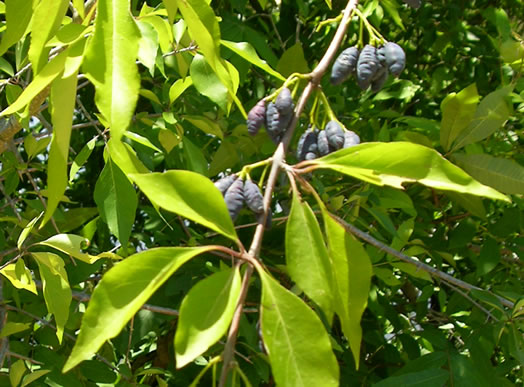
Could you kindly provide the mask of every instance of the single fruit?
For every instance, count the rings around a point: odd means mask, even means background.
[[[327,137],[326,134],[326,130],[321,130],[323,131],[319,131],[317,138],[317,146],[319,155],[323,156],[329,154],[330,152],[329,142]]]
[[[246,180],[244,184],[244,199],[247,205],[253,212],[258,214],[263,212],[264,208],[263,203],[263,196],[258,186],[250,180]]]
[[[398,77],[404,68],[406,61],[406,57],[404,52],[402,48],[397,44],[393,42],[387,42],[386,44],[380,47],[377,51],[377,55],[380,61],[385,65],[386,65],[390,72],[393,76]]]
[[[341,83],[351,76],[355,72],[359,56],[359,50],[355,45],[354,47],[350,47],[341,52],[341,53],[334,62],[331,73],[330,81],[333,85],[337,85]]]
[[[217,188],[218,188],[222,195],[224,195],[227,190],[233,183],[237,178],[238,176],[235,174],[233,174],[222,178],[215,182],[214,183]]]
[[[347,148],[360,144],[360,137],[354,132],[349,130],[344,132],[344,143],[343,148]]]
[[[247,121],[247,126],[249,134],[256,135],[259,130],[265,123],[266,115],[265,101],[266,100],[262,99],[249,111]]]
[[[244,183],[242,179],[238,178],[232,184],[225,193],[224,197],[230,216],[233,221],[237,218],[239,213],[243,206],[244,202]]]
[[[278,95],[275,100],[275,105],[281,114],[286,115],[292,112],[294,108],[294,104],[292,99],[290,90],[286,87],[284,87]]]
[[[379,60],[376,54],[377,50],[374,46],[367,44],[362,50],[358,59],[357,66],[357,82],[359,86],[362,90],[366,90],[370,85],[380,65]]]
[[[375,75],[375,76],[371,84],[371,90],[374,92],[378,92],[382,87],[387,80],[388,76],[388,71],[386,67],[385,66],[381,66],[380,68]]]
[[[337,121],[332,120],[327,123],[325,128],[326,136],[328,140],[330,146],[332,150],[336,150],[341,149],[344,143],[344,131],[341,126]]]
[[[318,132],[313,129],[307,129],[302,135],[299,140],[297,148],[297,158],[301,161],[306,160],[306,156],[310,153],[316,156],[312,158],[317,158],[316,154],[318,151],[317,138]],[[310,155],[308,159],[310,160],[312,156]]]

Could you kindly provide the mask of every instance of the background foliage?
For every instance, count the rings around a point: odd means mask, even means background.
[[[296,102],[310,78],[302,75],[314,70],[334,37],[345,1],[87,0],[0,1],[1,28],[0,217],[1,293],[0,385],[159,385],[188,386],[194,381],[206,385],[219,380],[225,355],[235,349],[224,384],[269,385],[366,385],[483,386],[523,384],[524,356],[522,282],[524,163],[523,3],[517,0],[425,2],[417,10],[395,0],[360,1],[359,10],[385,39],[399,43],[407,53],[407,67],[398,79],[390,78],[380,92],[361,91],[353,79],[334,87],[326,74],[305,105],[285,159],[293,167],[297,141],[310,122],[322,128],[331,113],[366,144],[289,169],[278,177],[270,206],[273,222],[254,255],[246,252],[257,226],[254,214],[244,209],[233,226],[221,197],[209,181],[242,169],[262,187],[267,186],[270,158],[277,148],[263,130],[253,138],[247,134],[245,115],[254,104],[292,79]],[[371,37],[355,14],[349,22],[342,47],[368,42]],[[472,179],[449,165],[445,159],[462,168]],[[401,259],[415,256],[419,266]],[[244,312],[233,317],[238,303]]]

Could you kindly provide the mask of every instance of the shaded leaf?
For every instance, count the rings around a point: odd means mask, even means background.
[[[440,134],[440,143],[445,150],[449,150],[453,142],[462,131],[469,125],[475,114],[477,104],[480,98],[477,91],[476,84],[474,83],[457,93],[450,93],[441,103],[442,116]]]
[[[222,110],[227,111],[228,95],[228,89],[221,81],[212,68],[207,62],[204,56],[197,54],[192,60],[190,68],[190,73],[193,84],[199,93],[203,94],[218,105]]]
[[[130,256],[106,272],[94,291],[83,318],[79,334],[72,352],[63,368],[63,372],[67,372],[84,360],[88,359],[97,352],[105,341],[118,335],[125,325],[155,291],[182,265],[195,256],[211,249],[210,247],[185,248],[179,247],[162,247],[144,251]]]
[[[396,387],[400,386],[413,387],[417,386],[422,387],[442,387],[449,378],[449,373],[445,370],[437,368],[433,368],[422,371],[404,374],[400,376],[393,376],[373,385],[373,387]]]
[[[336,291],[335,310],[340,319],[342,330],[349,342],[357,370],[359,366],[362,331],[360,324],[361,317],[367,305],[369,289],[371,284],[372,268],[368,255],[361,244],[327,213],[323,207],[323,215],[334,281]]]
[[[300,42],[296,43],[285,51],[279,61],[276,69],[282,76],[287,77],[293,73],[297,72],[300,73],[309,73],[309,67],[307,62],[304,56],[304,52],[302,46]]]
[[[180,368],[191,362],[197,357],[204,353],[208,348],[214,344],[226,333],[233,316],[240,293],[241,285],[241,278],[238,266],[233,269],[224,270],[214,274],[197,283],[189,292],[181,303],[180,314],[175,337],[176,366]]]
[[[330,340],[320,319],[301,299],[283,287],[265,272],[259,269],[262,285],[261,325],[264,344],[268,350],[271,367],[277,385],[288,386],[338,386],[339,371],[338,364],[332,350]]]
[[[500,128],[509,117],[510,110],[506,101],[506,97],[512,92],[514,86],[510,84],[489,94],[481,100],[477,108],[473,119],[466,129],[461,132],[453,146],[452,151],[459,149],[466,145],[471,144],[486,138]]]
[[[107,223],[110,230],[119,240],[123,246],[126,246],[130,236],[135,217],[138,201],[136,192],[129,180],[119,167],[109,158],[96,183],[94,193],[94,199],[100,212],[102,218]]]
[[[334,305],[334,301],[332,285],[332,273],[327,250],[318,222],[313,212],[307,203],[301,202],[296,192],[294,192],[289,216],[286,226],[286,236],[285,243],[286,265],[291,278],[304,292],[309,297],[322,308],[329,321],[331,321]]]
[[[524,167],[512,160],[494,157],[487,154],[454,154],[452,159],[467,172],[476,179],[482,183],[492,187],[507,194],[524,194]]]
[[[41,253],[30,253],[36,260],[38,264],[43,285],[43,292],[48,311],[54,315],[56,324],[56,336],[61,344],[65,325],[69,316],[69,308],[72,298],[72,292],[69,283],[67,273],[65,270],[63,260],[58,255],[51,253],[43,252]]]
[[[237,240],[236,232],[221,194],[211,181],[205,177],[195,172],[180,170],[171,170],[163,173],[131,174],[130,177],[151,201],[155,205],[185,217],[212,229],[233,240]]]

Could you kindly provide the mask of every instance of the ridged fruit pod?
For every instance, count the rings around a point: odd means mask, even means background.
[[[377,51],[377,55],[380,61],[386,65],[390,72],[393,76],[398,77],[403,70],[405,66],[406,62],[406,58],[404,50],[397,44],[393,42],[387,42],[386,44],[380,47]]]
[[[328,140],[325,129],[321,131],[320,130],[317,136],[317,144],[318,152],[320,156],[324,156],[330,153],[329,141]]]
[[[371,84],[371,89],[373,92],[377,92],[382,88],[384,84],[387,80],[389,74],[387,69],[385,66],[381,66],[380,68],[375,75],[375,76]]]
[[[275,100],[275,105],[276,107],[282,115],[286,115],[290,114],[293,110],[294,108],[294,104],[291,95],[291,91],[286,87],[284,87],[278,95]]]
[[[332,69],[330,78],[330,82],[334,85],[339,85],[352,75],[356,70],[356,68],[359,56],[359,50],[355,45],[354,47],[350,47],[342,51],[341,53],[334,62]]]
[[[340,124],[336,120],[332,120],[327,123],[325,130],[326,134],[329,144],[333,150],[337,150],[342,148],[344,143],[344,131]]]
[[[253,136],[257,134],[259,130],[265,123],[266,117],[266,112],[265,101],[266,100],[262,99],[249,111],[247,121],[247,126],[249,134],[253,135]]]
[[[238,178],[233,183],[227,190],[224,197],[228,211],[232,220],[235,221],[239,213],[243,206],[244,202],[244,183],[242,179]]]
[[[227,190],[233,183],[237,178],[238,176],[235,174],[231,174],[233,175],[226,176],[214,182],[214,184],[219,191],[220,191],[223,196]]]
[[[360,137],[354,132],[349,130],[344,132],[344,144],[343,148],[349,148],[356,145],[360,144]]]
[[[357,82],[359,86],[362,90],[366,90],[370,85],[380,65],[379,60],[377,56],[377,51],[376,47],[368,44],[362,50],[359,56],[357,64]]]
[[[302,135],[299,140],[297,148],[297,158],[301,161],[306,160],[306,159],[310,160],[312,158],[305,158],[310,153],[317,157],[318,148],[317,141],[317,131],[313,129],[307,129]]]
[[[244,198],[245,202],[250,209],[255,213],[259,213],[263,212],[264,208],[263,203],[263,196],[258,186],[250,180],[246,180],[244,183]]]

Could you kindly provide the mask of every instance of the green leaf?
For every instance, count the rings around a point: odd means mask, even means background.
[[[67,372],[84,360],[88,359],[98,351],[105,341],[118,335],[125,325],[155,291],[182,265],[195,256],[211,249],[211,247],[204,246],[191,248],[173,247],[166,247],[150,249],[130,256],[106,272],[95,289],[82,320],[80,331],[72,352],[63,368],[63,372]]]
[[[159,45],[158,41],[159,37],[157,32],[152,25],[141,20],[136,21],[138,27],[140,31],[141,37],[139,41],[138,59],[143,65],[149,69],[150,74],[154,74],[155,62]]]
[[[75,179],[76,174],[88,159],[92,152],[94,148],[96,143],[97,137],[95,137],[85,144],[75,158],[71,166],[69,176],[69,182],[71,182]]]
[[[130,131],[126,131],[125,133],[124,131],[124,136],[128,138],[157,152],[161,153],[162,151],[157,147],[147,138],[136,133]]]
[[[17,247],[20,249],[27,237],[32,231],[35,225],[42,216],[44,212],[41,212],[41,213],[30,221],[24,228],[20,234],[17,243]]]
[[[41,229],[51,217],[58,205],[67,187],[68,182],[67,171],[69,148],[76,97],[78,68],[66,76],[56,78],[52,85],[50,97],[51,109],[51,114],[53,126],[53,133],[50,150],[47,170],[48,198],[47,206],[44,218],[40,226]]]
[[[207,175],[208,165],[207,161],[201,149],[195,145],[186,137],[183,137],[183,149],[186,160],[187,169],[201,174],[205,176]]]
[[[3,116],[17,112],[29,104],[32,100],[35,97],[42,91],[63,71],[70,48],[55,56],[34,78],[32,82],[27,86],[15,102],[1,112],[0,116]]]
[[[32,67],[36,74],[40,71],[47,62],[50,48],[46,47],[46,44],[57,31],[60,26],[68,8],[69,0],[40,0],[34,11],[31,28],[32,30],[30,47],[28,52],[28,56],[33,66]]]
[[[333,274],[335,291],[335,311],[339,317],[344,335],[348,340],[358,370],[360,357],[360,346],[362,338],[362,329],[360,325],[360,321],[367,304],[372,274],[372,268],[370,260],[362,244],[358,241],[330,216],[325,208],[322,209]]]
[[[396,262],[391,264],[403,272],[408,274],[416,278],[422,279],[429,282],[432,282],[432,278],[430,274],[427,272],[417,268],[415,265],[405,262]]]
[[[130,237],[138,203],[137,195],[133,186],[129,180],[119,167],[109,158],[96,183],[94,193],[94,199],[100,212],[102,218],[107,223],[110,230],[119,240],[125,248]]]
[[[474,116],[478,102],[480,98],[477,91],[476,84],[474,83],[457,93],[451,93],[441,102],[442,117],[440,135],[440,142],[445,151],[449,150],[452,143],[457,137],[470,123]]]
[[[507,194],[524,194],[524,167],[512,160],[494,157],[487,154],[454,154],[452,159],[467,172],[480,182]]]
[[[78,235],[70,234],[58,234],[36,244],[37,245],[48,246],[70,255],[86,263],[90,264],[101,258],[110,257],[107,253],[96,256],[83,252],[83,250],[89,246],[89,240],[86,238]]]
[[[274,70],[268,65],[266,61],[262,60],[258,55],[252,45],[246,42],[234,42],[225,40],[221,40],[221,44],[229,49],[241,57],[249,62],[265,71],[269,74],[285,82],[285,78],[281,74]]]
[[[228,269],[214,274],[199,282],[191,289],[182,302],[175,338],[176,368],[181,368],[201,355],[225,334],[232,319],[240,293],[241,285],[241,278],[238,266],[233,269]]]
[[[201,130],[205,133],[213,135],[223,139],[224,136],[222,130],[219,125],[219,124],[204,116],[190,115],[183,115],[182,118],[187,121]]]
[[[302,46],[300,42],[298,42],[285,51],[279,61],[276,69],[282,76],[287,77],[293,73],[297,72],[300,73],[309,73],[309,67],[307,62],[305,58]]]
[[[3,327],[1,332],[0,333],[0,338],[8,337],[8,336],[30,329],[32,325],[32,323],[28,323],[10,322],[8,321]]]
[[[458,150],[466,145],[471,144],[486,138],[500,128],[509,117],[510,110],[506,101],[506,97],[512,92],[514,86],[510,84],[487,95],[479,104],[474,115],[473,119],[466,129],[461,132],[453,146],[452,151]]]
[[[11,76],[15,75],[14,74],[14,70],[12,66],[7,60],[2,57],[0,57],[0,70],[6,73]]]
[[[6,30],[3,34],[1,43],[0,44],[0,55],[3,55],[9,47],[18,42],[26,33],[33,14],[33,7],[36,2],[35,1],[5,0],[6,14]]]
[[[9,369],[9,379],[11,383],[11,386],[18,386],[23,376],[27,369],[23,360],[19,360],[14,363],[13,363]]]
[[[174,82],[169,91],[169,98],[170,104],[171,104],[176,101],[181,94],[189,87],[193,84],[193,82],[190,76],[184,78],[183,79],[181,78]]]
[[[235,241],[237,240],[237,235],[222,196],[211,181],[207,178],[197,173],[183,170],[171,170],[163,173],[131,174],[130,177],[150,200],[154,204],[169,211],[176,213],[203,225]]]
[[[338,386],[339,370],[337,361],[332,351],[330,339],[319,317],[298,297],[283,287],[275,280],[258,267],[262,283],[261,328],[264,343],[268,351],[270,363],[276,384],[284,386],[320,386],[324,387]]]
[[[309,297],[322,308],[329,321],[331,321],[334,305],[334,292],[331,285],[333,281],[331,267],[326,246],[317,220],[312,210],[306,202],[302,204],[296,192],[294,192],[289,216],[286,227],[285,238],[286,265],[291,278],[304,292]]]
[[[435,368],[433,368],[417,372],[409,373],[398,376],[393,376],[373,385],[373,387],[396,387],[400,386],[411,387],[442,387],[449,378],[449,374],[446,370]]]
[[[198,92],[204,95],[219,106],[223,111],[227,111],[228,95],[228,89],[220,80],[206,60],[204,56],[197,54],[193,59],[190,66],[190,75],[194,85]]]
[[[50,370],[45,370],[41,369],[33,372],[27,375],[25,375],[20,386],[20,387],[24,387],[43,376],[52,371]]]
[[[369,142],[335,152],[324,157],[307,162],[315,167],[331,169],[357,178],[376,185],[386,185],[402,189],[402,182],[418,182],[424,185],[442,190],[459,192],[501,200],[510,201],[507,197],[492,188],[479,183],[459,168],[444,158],[433,149],[416,144],[405,142],[379,143]]]
[[[10,281],[13,286],[19,289],[24,289],[29,291],[37,295],[36,285],[33,280],[31,272],[25,265],[23,259],[19,259],[16,263],[6,265],[3,269],[0,270],[0,273]]]
[[[48,311],[54,315],[57,330],[56,335],[61,344],[65,325],[69,316],[69,308],[72,298],[72,292],[69,283],[67,273],[65,270],[63,260],[57,255],[53,253],[41,252],[43,253],[30,253],[36,260],[38,264],[43,285],[43,292]]]
[[[130,12],[130,0],[99,0],[97,4],[97,11],[94,34],[87,49],[83,68],[87,78],[93,83],[96,89],[95,101],[98,108],[111,127],[111,135],[114,140],[119,140],[129,125],[137,102],[140,85],[140,79],[135,61],[138,54],[138,44],[140,37],[140,33]]]
[[[115,140],[114,138],[110,138],[110,139],[107,143],[107,150],[111,158],[126,175],[132,173],[147,173],[148,169],[145,167],[129,144],[124,143],[119,140]]]

